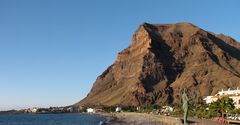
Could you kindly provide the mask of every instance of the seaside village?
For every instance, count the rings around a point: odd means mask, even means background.
[[[54,107],[46,108],[42,108],[32,107],[34,108],[23,109],[18,112],[27,113],[72,113],[74,112],[73,107]]]
[[[239,88],[231,90],[231,89],[226,90],[222,90],[213,96],[208,96],[203,99],[204,103],[204,104],[197,106],[198,105],[190,106],[189,109],[189,115],[194,117],[203,118],[211,118],[217,116],[219,116],[219,113],[222,113],[222,115],[225,119],[240,120],[240,90]],[[127,112],[137,112],[150,113],[158,115],[175,116],[181,116],[182,112],[181,105],[177,106],[171,105],[156,105],[150,106],[146,105],[144,106],[135,107],[133,106],[108,106],[110,107],[104,106],[99,106],[77,107],[61,107],[39,108],[32,108],[21,110],[21,112],[28,113],[76,113],[80,112],[83,113],[83,112],[92,114],[93,113],[100,113],[104,112],[111,113],[116,112],[114,113]],[[219,101],[224,98],[228,98],[231,102],[227,102],[225,99],[223,106],[218,109],[216,109],[215,103]],[[232,103],[233,105],[229,107],[228,104],[229,104]],[[220,112],[220,111],[224,111],[225,112]]]
[[[240,89],[236,88],[238,89],[233,89],[223,90],[223,89],[213,96],[208,96],[203,99],[204,103],[205,104],[197,105],[191,105],[189,108],[189,115],[193,117],[204,118],[212,119],[213,121],[225,123],[228,121],[225,119],[239,121],[240,123]],[[181,105],[176,106],[172,105],[155,105],[151,106],[141,106],[137,107],[129,106],[124,106],[106,107],[102,107],[100,108],[96,106],[97,107],[80,107],[80,109],[87,112],[88,113],[109,112],[140,112],[149,113],[157,115],[174,116],[180,116],[184,113],[183,112],[181,108]],[[221,116],[223,117],[218,117]]]
[[[211,104],[209,103],[215,102],[220,98],[226,96],[232,99],[234,103],[235,108],[240,108],[240,90],[238,88],[235,90],[231,90],[229,89],[225,91],[223,89],[216,94],[217,95],[212,96],[208,96],[205,98],[204,99],[206,103],[207,104]]]

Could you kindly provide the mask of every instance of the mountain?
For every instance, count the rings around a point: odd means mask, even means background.
[[[117,58],[114,63],[105,70],[97,79],[87,97],[75,104],[75,106],[90,105],[135,105],[133,106],[149,104],[170,103],[179,103],[181,100],[181,95],[183,88],[187,88],[189,97],[196,103],[202,102],[205,96],[216,94],[219,90],[231,88],[235,89],[240,86],[240,44],[235,40],[230,37],[220,34],[216,34],[204,30],[189,23],[163,24],[153,24],[143,23],[137,30],[132,39],[131,45],[119,53]]]

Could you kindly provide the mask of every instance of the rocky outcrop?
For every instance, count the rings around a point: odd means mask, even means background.
[[[145,24],[140,25],[136,32],[133,36],[131,45],[119,53],[115,63],[102,73],[97,79],[87,97],[74,105],[115,105],[119,104],[124,105],[140,105],[147,104],[170,103],[178,103],[180,100],[182,88],[188,88],[188,93],[194,102],[198,103],[202,101],[203,97],[214,94],[221,89],[235,88],[240,87],[240,44],[233,39],[227,36],[214,34],[204,30],[189,23],[165,24],[164,25],[143,23]]]

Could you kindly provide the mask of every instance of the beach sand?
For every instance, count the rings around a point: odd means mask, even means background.
[[[144,113],[136,113],[125,112],[121,113],[111,113],[104,116],[107,116],[108,118],[107,125],[182,125],[182,121],[181,118],[174,117],[168,116],[156,115]],[[200,119],[188,118],[190,125],[228,125],[226,124],[215,123],[209,120],[205,119]]]

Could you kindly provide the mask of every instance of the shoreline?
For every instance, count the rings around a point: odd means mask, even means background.
[[[106,118],[106,121],[99,125],[182,125],[182,118],[169,116],[159,115],[150,114],[144,113],[126,112],[121,112],[123,113],[97,113],[100,115]],[[194,118],[190,118],[188,119],[189,125],[237,125],[235,124],[223,124],[210,121],[212,120],[206,119],[200,119]]]
[[[13,113],[14,115],[25,114],[33,114],[37,115],[44,114],[77,114],[96,115],[105,119],[98,122],[100,123],[97,125],[182,125],[182,118],[180,117],[167,116],[161,115],[157,115],[146,113],[127,112],[115,113],[116,112],[112,113],[19,113],[17,114]],[[240,121],[230,121],[231,124],[223,124],[215,122],[213,122],[209,119],[201,119],[195,118],[189,117],[191,118],[188,118],[189,125],[236,125],[240,123]],[[8,113],[4,115],[11,115],[10,114],[12,113]],[[0,114],[1,115],[3,115],[4,114]]]
[[[109,115],[106,116],[111,118],[107,118],[108,120],[106,122],[107,125],[131,125],[129,124],[138,125],[180,125],[181,123],[181,119],[173,117],[167,116],[159,116],[151,114],[143,113],[125,112],[121,112],[123,113],[113,113]]]

